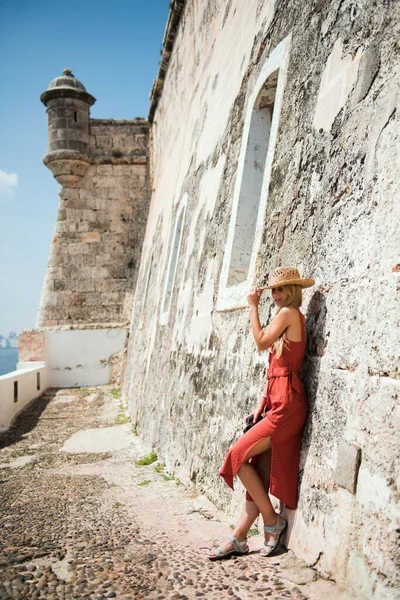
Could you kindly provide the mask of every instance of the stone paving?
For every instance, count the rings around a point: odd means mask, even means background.
[[[212,563],[207,558],[208,550],[225,535],[232,520],[218,510],[206,499],[168,476],[160,462],[137,466],[136,461],[145,455],[145,448],[127,419],[115,389],[103,386],[76,390],[55,390],[47,392],[20,415],[10,430],[0,435],[0,600],[32,598],[42,600],[93,598],[99,600],[107,598],[162,600],[228,599],[237,600],[269,599],[274,600],[347,600],[351,597],[338,590],[333,583],[318,578],[316,572],[302,564],[292,554],[281,549],[275,557],[263,558],[258,553],[261,543],[261,536],[250,538],[250,555]]]

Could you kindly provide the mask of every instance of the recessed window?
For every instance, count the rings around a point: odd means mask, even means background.
[[[146,312],[146,306],[148,290],[153,268],[154,259],[154,255],[152,254],[145,283],[145,287],[144,289],[140,312],[138,329],[142,329],[144,323]]]
[[[18,381],[14,381],[14,402],[15,404],[18,400]]]
[[[160,321],[161,324],[167,324],[171,305],[178,262],[185,217],[186,200],[187,196],[186,193],[179,207],[174,228],[171,247],[168,264],[167,275],[165,282],[163,295],[162,299]]]
[[[220,280],[217,306],[217,310],[233,310],[247,305],[246,299],[251,287],[254,283],[256,260],[261,240],[269,188],[270,175],[274,154],[289,56],[290,35],[279,44],[265,61],[247,104],[243,134],[236,179],[231,217]]]
[[[227,286],[235,285],[248,279],[251,258],[254,242],[264,176],[266,165],[266,160],[269,144],[279,70],[270,75],[265,82],[253,106],[247,143],[238,201],[228,275]]]
[[[74,121],[76,124],[78,119],[77,118],[77,113],[75,110],[74,115]]]
[[[41,387],[40,374],[40,372],[38,372],[36,378],[36,385],[37,391],[39,391]]]

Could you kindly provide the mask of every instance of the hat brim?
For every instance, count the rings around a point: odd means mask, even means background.
[[[299,278],[301,279],[296,279],[288,280],[281,282],[274,283],[265,287],[264,289],[273,289],[277,287],[281,287],[287,285],[298,285],[303,288],[305,288],[312,287],[315,283],[314,279],[308,278]]]

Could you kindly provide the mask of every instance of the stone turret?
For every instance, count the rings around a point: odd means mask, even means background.
[[[64,69],[62,75],[52,80],[47,89],[40,98],[47,108],[48,120],[48,150],[43,160],[44,164],[51,170],[54,176],[60,184],[67,187],[76,186],[88,170],[90,163],[88,154],[90,107],[95,103],[96,99],[88,93],[82,83],[76,79],[70,69]]]
[[[90,118],[90,107],[95,101],[69,69],[65,69],[62,75],[54,79],[41,97],[48,114],[48,148],[44,160],[61,186],[59,207],[37,322],[39,327],[82,326],[99,327],[109,324],[126,324],[130,316],[149,203],[148,148],[149,125],[145,119],[119,120]]]

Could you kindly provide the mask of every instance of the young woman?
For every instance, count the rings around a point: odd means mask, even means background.
[[[249,550],[247,543],[247,533],[260,512],[263,519],[265,541],[260,553],[264,556],[270,555],[277,546],[280,538],[287,526],[287,521],[274,511],[268,492],[278,498],[290,509],[296,509],[299,460],[302,430],[307,416],[307,403],[302,382],[299,377],[299,371],[305,355],[306,342],[305,319],[299,308],[302,303],[302,288],[311,287],[315,282],[311,279],[301,278],[298,269],[291,267],[278,267],[274,272],[266,288],[255,287],[248,297],[252,330],[258,350],[270,350],[267,384],[256,408],[246,419],[252,416],[255,425],[240,438],[228,452],[220,473],[228,485],[233,489],[233,479],[236,473],[246,489],[246,498],[238,524],[224,544],[214,550],[208,557],[212,560],[218,560],[234,554],[246,554]],[[258,310],[261,294],[264,289],[271,289],[273,301],[278,308],[277,313],[265,331],[261,327]],[[258,418],[265,412],[264,418],[257,423]]]

